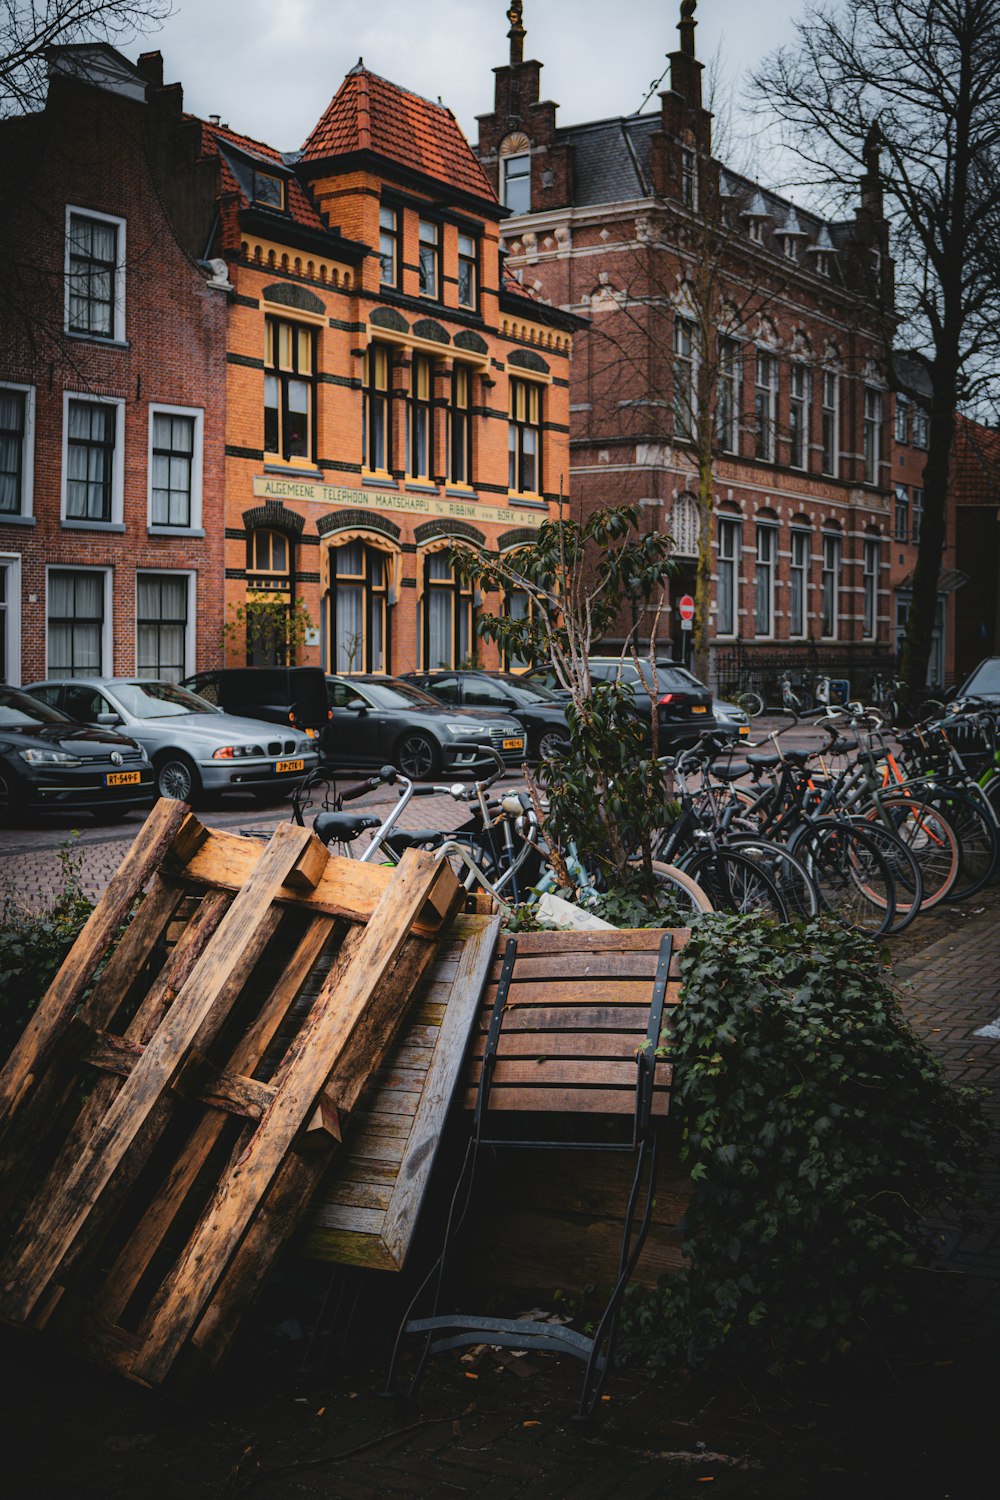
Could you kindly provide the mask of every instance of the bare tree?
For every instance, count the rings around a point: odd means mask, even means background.
[[[896,266],[896,311],[882,325],[886,344],[912,351],[930,379],[929,446],[924,478],[924,513],[904,650],[903,672],[912,697],[925,687],[945,529],[947,488],[957,408],[981,398],[994,373],[1000,320],[1000,0],[845,0],[835,7],[809,6],[794,44],[771,55],[752,80],[755,100],[781,122],[785,145],[806,166],[806,178],[835,205],[852,192],[858,166],[882,188]],[[929,405],[924,394],[896,377],[901,390],[920,405]],[[883,269],[874,256],[867,270],[876,285]]]
[[[172,12],[171,0],[0,0],[0,115],[25,112],[39,107],[44,103],[46,84],[45,52],[51,46],[92,42],[122,44],[159,26]]]

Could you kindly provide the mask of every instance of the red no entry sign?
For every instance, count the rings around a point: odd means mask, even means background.
[[[693,619],[695,611],[695,603],[693,597],[689,595],[683,595],[678,602],[678,612],[682,620],[689,621]]]

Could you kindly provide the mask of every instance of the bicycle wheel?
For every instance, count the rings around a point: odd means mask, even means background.
[[[782,922],[787,921],[787,912],[777,887],[769,875],[750,857],[728,848],[701,851],[685,864],[685,870],[703,889],[716,910],[744,914],[754,912],[771,916]]]
[[[846,926],[875,938],[883,936],[891,929],[895,911],[895,895],[892,874],[874,841],[867,838],[865,831],[853,824],[836,820],[822,820],[802,828],[792,841],[792,851],[805,863],[819,891],[822,909]]]
[[[943,812],[910,795],[898,794],[881,797],[876,805],[865,812],[864,817],[868,823],[880,822],[903,841],[919,863],[923,885],[922,907],[925,911],[931,909],[944,899],[953,887],[959,874],[960,854],[958,837]]]
[[[696,915],[710,913],[715,909],[708,894],[697,881],[686,872],[673,865],[654,859],[651,864],[657,887],[662,892],[673,897],[679,907],[684,911]]]
[[[956,881],[944,899],[956,901],[973,896],[994,878],[1000,856],[1000,838],[996,824],[987,808],[982,802],[962,791],[943,788],[930,794],[929,801],[952,825],[960,843],[960,863]]]
[[[905,843],[881,823],[865,821],[863,827],[866,837],[875,841],[892,874],[896,900],[894,921],[887,935],[894,936],[906,929],[920,912],[923,899],[923,880],[918,861]]]
[[[736,699],[737,704],[753,719],[764,711],[764,700],[759,693],[751,689],[740,693]]]
[[[789,920],[809,920],[818,915],[821,908],[819,893],[807,867],[786,847],[751,833],[735,833],[726,839],[726,847],[734,847],[739,853],[756,861],[777,887]]]

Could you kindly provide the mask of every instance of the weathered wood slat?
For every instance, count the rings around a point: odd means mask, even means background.
[[[650,969],[650,957],[648,949],[622,952],[584,952],[572,951],[559,956],[554,968],[555,955],[547,953],[527,954],[522,958],[519,950],[516,984],[548,976],[561,979],[588,979],[600,977],[639,978],[648,976]],[[496,983],[500,974],[500,963],[496,962],[490,976],[490,983]]]
[[[507,1011],[504,1020],[504,1032],[536,1035],[624,1033],[630,1036],[644,1036],[648,1017],[648,1004],[644,1007],[595,1005],[591,1007],[548,1007],[514,1008]],[[489,1012],[482,1010],[478,1021],[476,1034],[481,1035],[488,1027]]]
[[[496,1087],[491,1090],[490,1101],[491,1110],[517,1112],[540,1112],[631,1115],[634,1103],[634,1085],[632,1089],[552,1089],[539,1091],[539,1101],[533,1101],[530,1096],[533,1091],[520,1087]],[[666,1116],[669,1111],[669,1093],[658,1088],[654,1091],[652,1113],[657,1116]],[[467,1089],[465,1096],[466,1109],[475,1108],[476,1089]]]
[[[569,1032],[533,1030],[527,1033],[517,1032],[502,1035],[504,1059],[545,1056],[546,1058],[628,1060],[635,1062],[637,1051],[645,1045],[645,1032],[623,1030],[599,1033],[580,1031]],[[470,1047],[470,1058],[481,1061],[485,1047],[485,1033],[480,1030],[476,1034]]]
[[[585,978],[565,980],[561,968],[558,973],[547,976],[542,975],[528,982],[523,979],[511,983],[508,1002],[508,1011],[539,1006],[550,1008],[563,1005],[581,1010],[592,1005],[635,1005],[637,1010],[648,1014],[651,983],[649,976],[637,979]],[[668,990],[668,1004],[672,985]]]
[[[539,955],[556,955],[560,965],[564,956],[570,952],[593,953],[610,952],[615,954],[635,951],[657,953],[663,933],[661,929],[613,929],[575,932],[545,931],[518,934],[518,963],[524,957]]]
[[[240,1075],[231,1074],[216,1068],[202,1056],[192,1053],[172,1085],[174,1095],[193,1098],[212,1107],[253,1120],[260,1119],[275,1093],[271,1086]],[[84,1064],[126,1079],[143,1056],[144,1046],[125,1038],[101,1033],[82,1059]]]

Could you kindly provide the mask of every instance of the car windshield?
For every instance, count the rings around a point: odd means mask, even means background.
[[[636,692],[648,691],[653,671],[648,662],[641,662],[637,668],[634,662],[624,661],[592,661],[590,665],[592,681],[613,681],[619,677],[622,682],[631,685]],[[676,691],[695,691],[704,693],[709,690],[683,666],[658,664],[655,669],[657,690],[661,692]]]
[[[130,714],[142,720],[174,717],[198,713],[216,713],[217,709],[195,694],[174,684],[157,680],[118,683],[114,684],[114,691],[124,709]]]
[[[67,724],[73,722],[66,715],[48,706],[29,694],[3,687],[0,691],[0,727],[26,727],[50,724]]]
[[[536,679],[528,682],[516,675],[503,673],[500,679],[506,687],[510,689],[515,699],[523,703],[540,703],[549,704],[558,702],[556,695],[547,687]]]
[[[363,678],[358,685],[362,691],[378,708],[399,709],[414,708],[440,710],[441,706],[440,702],[429,694],[409,683],[395,679],[384,681],[374,681]]]
[[[986,660],[977,668],[965,684],[962,690],[963,694],[972,696],[985,695],[1000,695],[1000,657],[994,657]]]

